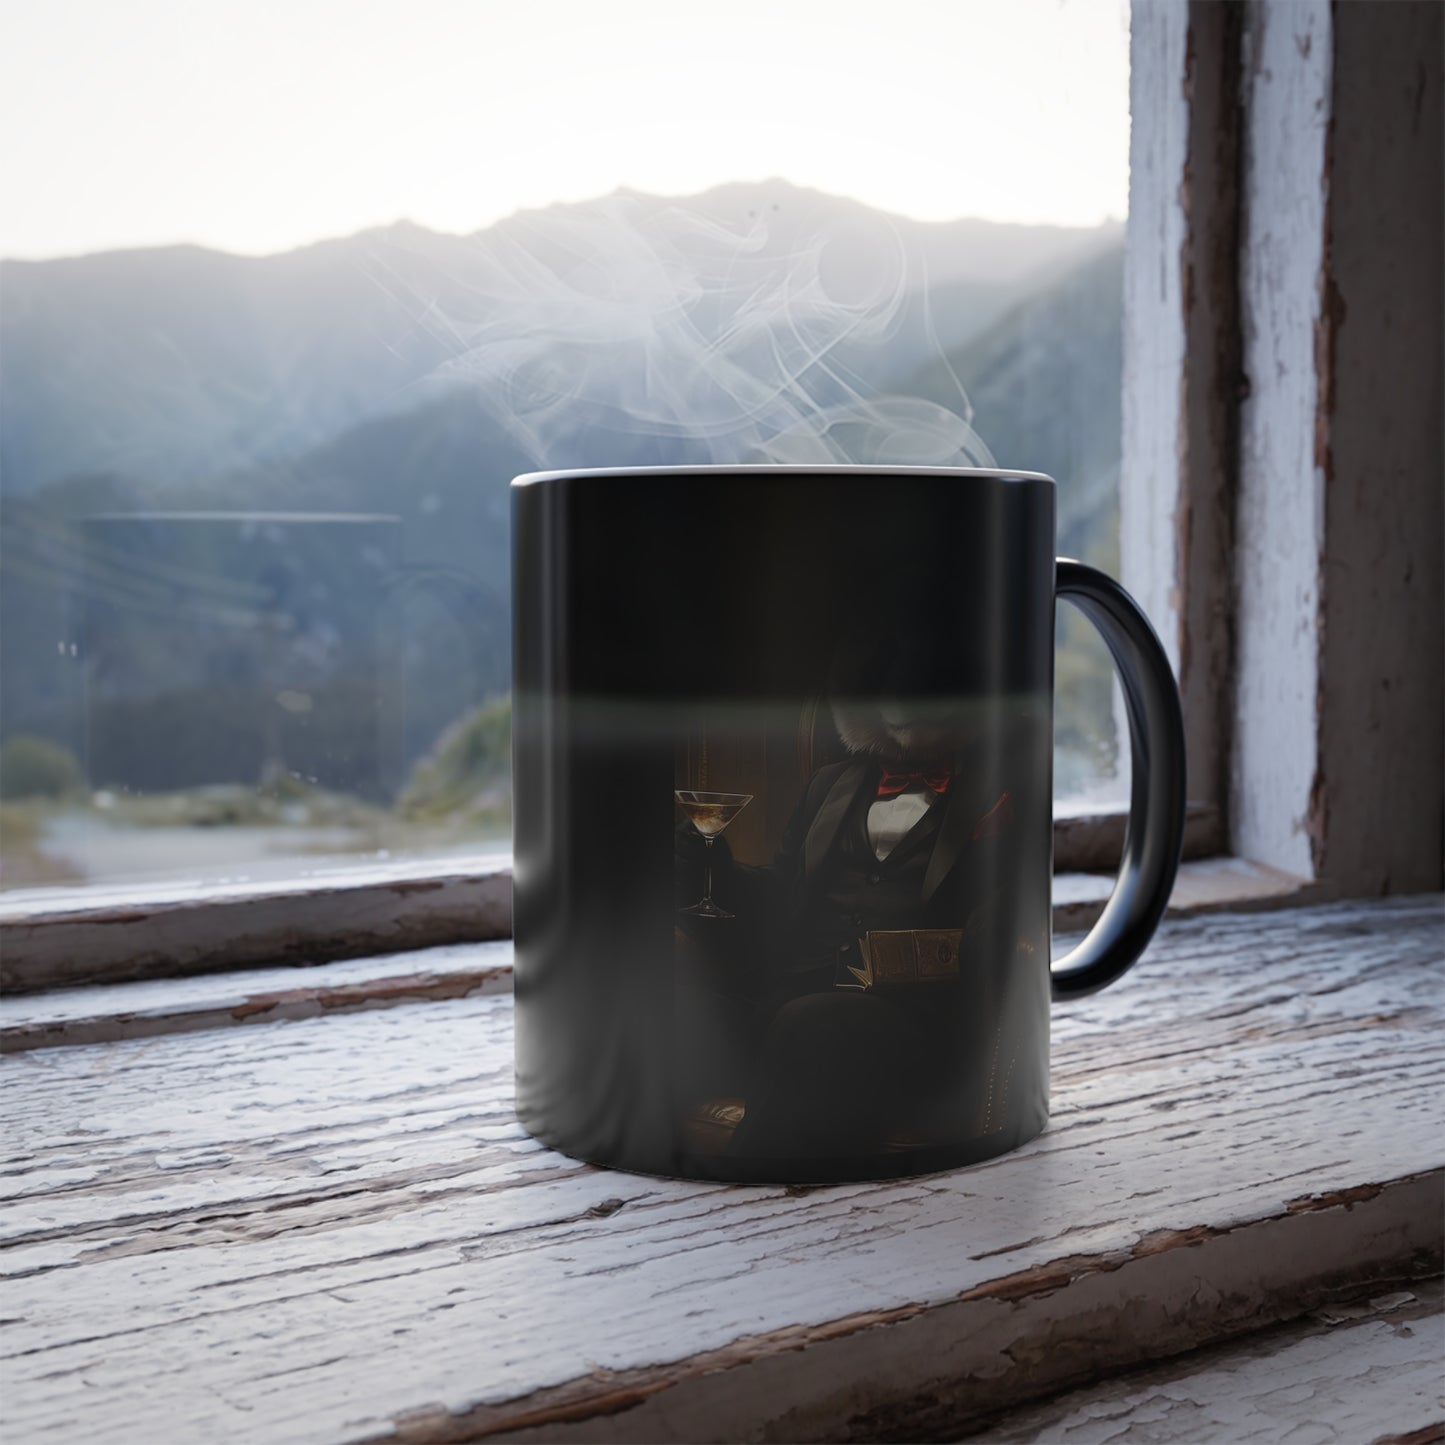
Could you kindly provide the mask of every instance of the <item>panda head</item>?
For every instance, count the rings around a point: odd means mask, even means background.
[[[839,618],[827,683],[828,698],[838,736],[850,754],[873,756],[891,764],[930,765],[951,761],[980,736],[984,706],[982,672],[969,639],[977,634],[976,620],[961,616],[958,598],[943,585],[896,573],[860,591],[860,597]]]

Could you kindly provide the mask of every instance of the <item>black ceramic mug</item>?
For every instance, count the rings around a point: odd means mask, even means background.
[[[1039,1133],[1048,1118],[1049,999],[1080,996],[1113,981],[1138,958],[1163,913],[1177,867],[1184,823],[1185,767],[1179,699],[1165,655],[1142,613],[1115,581],[1081,563],[1055,560],[1055,483],[1043,474],[869,465],[864,467],[700,467],[537,473],[513,483],[516,1100],[521,1123],[544,1143],[594,1163],[659,1174],[760,1181],[818,1181],[898,1175],[965,1164],[1007,1151]],[[1123,684],[1132,748],[1132,796],[1122,871],[1103,917],[1073,952],[1050,964],[1054,607],[1061,596],[1078,606],[1103,633]]]

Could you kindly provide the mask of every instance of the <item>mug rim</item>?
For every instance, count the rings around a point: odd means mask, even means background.
[[[952,480],[989,480],[1010,483],[1043,483],[1056,487],[1056,480],[1044,473],[1004,468],[975,468],[874,464],[768,464],[721,463],[660,466],[576,468],[534,471],[515,476],[510,485],[515,489],[542,483],[567,480],[670,476],[682,477],[755,476],[888,476],[933,477]]]

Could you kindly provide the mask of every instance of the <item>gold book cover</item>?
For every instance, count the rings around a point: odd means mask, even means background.
[[[935,930],[870,931],[859,943],[864,967],[848,969],[865,989],[888,988],[957,980],[959,973],[959,956],[963,934],[961,930]]]

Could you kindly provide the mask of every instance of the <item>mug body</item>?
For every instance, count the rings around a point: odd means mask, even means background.
[[[1048,1099],[1055,483],[1039,474],[894,467],[723,467],[535,474],[513,483],[516,1102],[523,1127],[551,1147],[602,1165],[673,1176],[804,1182],[901,1175],[973,1162],[1018,1146],[1045,1126]]]

